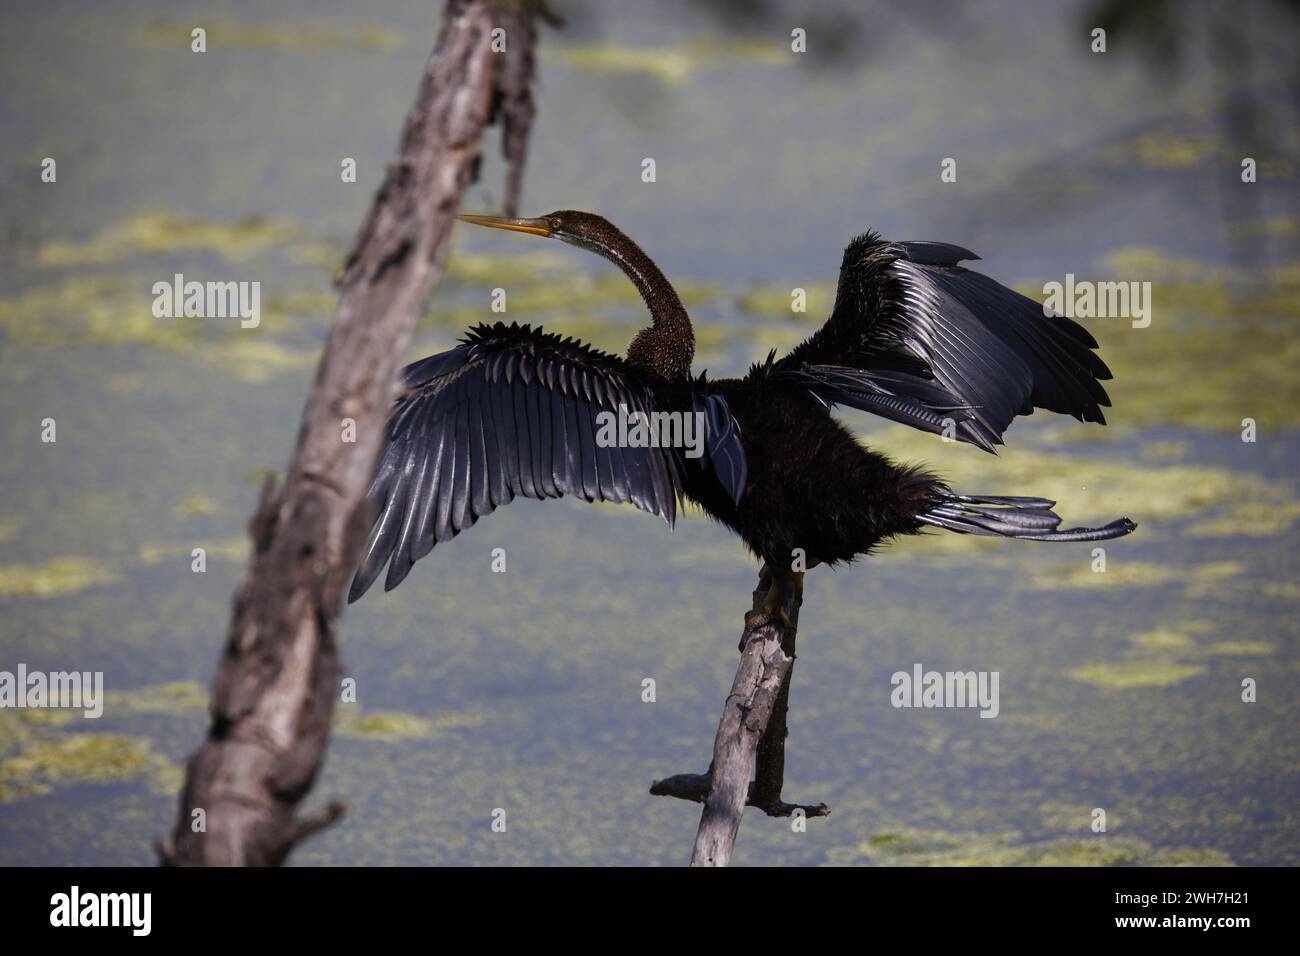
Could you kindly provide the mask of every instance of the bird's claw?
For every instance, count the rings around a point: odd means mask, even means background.
[[[748,636],[758,628],[778,623],[787,630],[793,627],[793,623],[785,608],[787,603],[788,589],[794,589],[801,601],[803,587],[802,574],[794,573],[787,577],[770,574],[765,567],[760,583],[764,580],[769,582],[768,590],[761,604],[753,611],[757,616],[751,620],[738,647],[743,653]]]

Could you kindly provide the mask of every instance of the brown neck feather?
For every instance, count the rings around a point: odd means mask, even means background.
[[[610,233],[591,243],[589,247],[620,267],[640,292],[651,314],[653,325],[638,332],[629,347],[627,357],[630,363],[669,380],[678,379],[689,375],[694,353],[694,337],[690,318],[678,295],[660,269],[638,245],[610,225]]]

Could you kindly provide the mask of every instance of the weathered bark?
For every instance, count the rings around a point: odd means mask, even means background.
[[[530,32],[516,31],[505,54],[490,51],[490,30],[524,8],[485,0],[448,0],[437,48],[427,66],[397,152],[340,275],[341,300],[302,419],[295,452],[280,490],[268,482],[250,528],[254,546],[247,577],[236,592],[227,644],[213,686],[209,737],[190,759],[175,826],[160,854],[165,865],[273,865],[282,862],[294,845],[343,813],[339,803],[300,820],[297,813],[323,762],[341,670],[337,649],[337,626],[344,587],[364,542],[369,517],[364,498],[395,389],[398,368],[418,319],[441,274],[454,215],[479,163],[482,134],[497,104],[496,89],[510,56],[528,57],[524,80],[531,78]],[[356,442],[342,441],[344,419],[354,419]],[[196,810],[204,810],[206,829],[195,833]]]
[[[710,770],[704,774],[680,774],[653,783],[650,793],[705,803],[693,850],[691,866],[725,866],[729,863],[745,805],[755,806],[771,816],[787,817],[799,810],[809,817],[829,815],[831,809],[823,803],[811,806],[783,802],[784,745],[788,732],[786,720],[801,597],[790,593],[784,610],[791,623],[787,629],[778,621],[764,622],[757,611],[767,591],[762,576],[741,639],[742,656],[718,726]]]
[[[498,7],[497,22],[505,32],[508,54],[494,80],[493,118],[500,121],[502,132],[502,153],[509,167],[502,215],[514,217],[519,215],[519,201],[531,127],[536,113],[533,92],[535,71],[536,19],[541,18],[556,27],[562,26],[563,20],[546,6],[545,0],[516,0]]]

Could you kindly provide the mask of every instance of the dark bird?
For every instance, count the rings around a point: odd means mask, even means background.
[[[1136,528],[1126,517],[1099,528],[1060,529],[1053,502],[1042,498],[959,495],[923,469],[898,465],[862,444],[830,414],[834,405],[855,408],[994,451],[1013,418],[1041,408],[1102,424],[1109,399],[1099,380],[1112,378],[1090,333],[1069,318],[1047,315],[1039,304],[958,263],[979,257],[960,247],[940,242],[887,242],[871,231],[851,241],[845,251],[833,310],[825,325],[785,356],[756,363],[744,378],[712,380],[690,373],[695,341],[690,318],[674,288],[644,251],[603,217],[567,209],[534,219],[462,215],[465,222],[566,241],[594,252],[618,265],[642,294],[652,318],[621,358],[528,325],[482,324],[470,330],[459,346],[407,366],[369,495],[377,516],[349,596],[356,601],[387,565],[386,590],[403,582],[415,561],[516,496],[629,502],[672,523],[684,497],[736,532],[769,571],[766,614],[780,614],[787,589],[803,587],[793,556],[802,554],[802,568],[852,561],[893,536],[914,534],[928,527],[969,534],[1043,541],[1089,541],[1117,538]],[[644,440],[663,431],[601,432],[615,415],[645,423],[665,411],[704,423],[703,441],[692,455],[677,442]]]

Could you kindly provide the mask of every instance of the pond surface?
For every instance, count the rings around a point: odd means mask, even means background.
[[[1300,864],[1300,650],[1297,608],[1299,269],[1295,134],[1275,133],[1256,184],[1241,184],[1239,128],[1224,106],[1247,96],[1264,105],[1265,130],[1296,130],[1294,102],[1278,98],[1293,58],[1261,56],[1236,87],[1192,63],[1172,82],[1132,43],[1093,55],[1081,5],[978,4],[931,16],[881,4],[832,44],[829,23],[811,23],[805,60],[787,52],[794,16],[737,25],[688,7],[626,3],[573,8],[565,31],[543,31],[538,123],[526,178],[525,209],[591,208],[624,227],[680,285],[700,331],[698,365],[720,376],[798,341],[824,319],[844,243],[859,232],[953,241],[981,253],[980,269],[1033,295],[1066,275],[1152,282],[1152,323],[1091,319],[1115,378],[1108,429],[1040,415],[1015,424],[998,458],[848,413],[866,442],[945,474],[961,491],[1052,496],[1071,525],[1132,516],[1140,530],[1106,546],[1104,574],[1089,544],[1050,546],[925,535],[844,570],[809,574],[792,695],[786,799],[834,807],[799,834],[785,822],[747,814],[737,864]],[[0,710],[0,864],[150,864],[153,841],[171,828],[182,764],[206,731],[206,692],[245,561],[244,527],[265,472],[283,467],[334,303],[330,279],[381,178],[438,23],[432,4],[408,0],[289,3],[161,3],[8,5],[0,16],[0,115],[5,141],[0,185],[0,480],[0,669],[104,671],[108,700],[94,723],[61,712]],[[343,658],[359,702],[345,705],[314,799],[343,799],[347,817],[297,851],[293,864],[680,864],[688,859],[699,808],[647,795],[652,779],[706,768],[757,567],[725,529],[691,513],[673,531],[631,508],[521,501],[431,555],[391,594],[377,589],[346,613]],[[487,232],[461,236],[410,357],[446,348],[467,324],[490,319],[489,289],[508,288],[510,314],[621,351],[644,316],[634,292],[608,265],[569,247]],[[1000,673],[1000,714],[892,708],[890,676],[914,666]],[[262,283],[262,322],[153,318],[151,286],[175,275]],[[503,182],[495,131],[467,209],[491,209]],[[189,29],[208,24],[208,53],[189,52]],[[342,158],[357,159],[358,183],[340,182]],[[808,291],[808,313],[790,312],[792,288]],[[57,183],[39,182],[45,156],[57,159]],[[492,549],[506,549],[507,573],[491,573]],[[944,158],[957,160],[957,182],[939,181]],[[656,159],[657,182],[641,182],[643,158]],[[57,422],[57,442],[40,441],[44,418]],[[195,547],[206,549],[206,573],[190,570]],[[506,810],[507,832],[490,830],[494,809]]]

